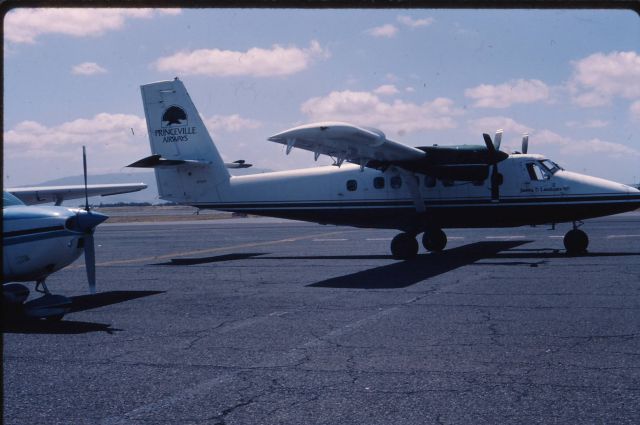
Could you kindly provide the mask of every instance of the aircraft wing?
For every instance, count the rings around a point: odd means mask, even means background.
[[[68,185],[66,186],[50,186],[34,187],[12,188],[5,189],[28,205],[38,204],[52,202],[59,206],[65,200],[71,199],[84,198],[85,194],[85,189],[84,185]],[[87,185],[88,196],[106,196],[126,193],[138,191],[145,189],[147,185],[143,183],[129,183],[125,184],[103,184]]]
[[[272,136],[267,140],[286,145],[288,154],[293,147],[311,151],[315,153],[315,160],[321,154],[328,155],[336,159],[337,165],[341,165],[344,160],[358,164],[362,167],[366,166],[369,161],[391,162],[420,160],[426,156],[425,151],[387,139],[383,132],[376,129],[360,127],[348,123],[338,122],[322,122],[298,126]]]

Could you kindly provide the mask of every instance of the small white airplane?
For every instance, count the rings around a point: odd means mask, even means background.
[[[485,145],[469,145],[412,147],[388,139],[382,131],[340,122],[315,123],[292,128],[267,139],[285,145],[287,154],[294,148],[312,151],[316,160],[322,154],[332,156],[335,166],[329,166],[242,176],[230,176],[216,148],[182,82],[177,79],[142,85],[141,90],[152,155],[129,166],[150,166],[154,167],[160,199],[197,207],[330,224],[372,228],[397,229],[401,231],[391,242],[391,254],[400,260],[414,257],[419,249],[416,238],[421,232],[423,246],[429,251],[442,251],[448,240],[442,228],[488,228],[573,222],[573,228],[563,238],[568,253],[585,253],[589,238],[579,227],[584,219],[631,211],[640,207],[640,191],[627,185],[568,171],[541,155],[527,154],[528,136],[523,137],[522,153],[508,154],[499,150],[502,131],[498,131],[493,142],[488,134],[483,134]]]
[[[127,183],[125,184],[98,184],[83,186],[85,185],[42,186],[30,187],[6,188],[5,190],[15,196],[27,205],[33,205],[45,203],[54,202],[56,206],[60,206],[64,200],[83,198],[87,193],[89,197],[96,196],[107,196],[127,193],[139,191],[148,187],[143,183]]]
[[[27,317],[61,320],[71,305],[71,300],[64,296],[51,294],[45,282],[48,276],[74,262],[84,251],[86,268],[90,291],[95,293],[95,252],[93,234],[96,227],[109,217],[90,211],[88,207],[84,210],[59,206],[29,206],[7,191],[3,191],[3,277],[3,310],[13,313],[24,313]],[[36,281],[36,291],[42,293],[42,297],[26,302],[30,290],[24,285],[10,282],[29,282]],[[85,189],[84,195],[87,207],[89,190]],[[83,156],[86,183],[86,160],[83,150]]]

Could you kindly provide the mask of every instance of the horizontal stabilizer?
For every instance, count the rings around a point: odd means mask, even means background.
[[[248,168],[252,167],[253,164],[248,163],[247,164],[245,160],[236,160],[235,162],[229,163],[225,162],[225,163],[226,168],[236,169],[237,168]]]
[[[131,164],[127,165],[127,167],[136,168],[150,168],[163,167],[184,165],[186,164],[203,165],[208,164],[208,162],[193,160],[171,160],[160,157],[162,156],[157,154],[146,157]]]

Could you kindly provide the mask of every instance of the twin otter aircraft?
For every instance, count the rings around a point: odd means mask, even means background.
[[[299,126],[274,135],[269,140],[286,146],[287,155],[293,147],[313,151],[316,160],[322,153],[335,159],[335,166],[329,166],[242,176],[230,176],[182,82],[177,79],[144,85],[141,89],[152,155],[129,166],[154,168],[160,199],[198,207],[331,224],[373,228],[397,229],[401,231],[391,242],[391,252],[396,259],[407,259],[415,256],[419,249],[416,237],[422,233],[422,244],[428,251],[442,251],[448,240],[442,228],[503,227],[568,222],[573,222],[573,228],[564,236],[564,245],[569,253],[584,253],[589,242],[586,233],[578,229],[580,220],[630,211],[640,207],[640,191],[629,186],[568,171],[541,155],[527,154],[528,135],[523,138],[522,153],[508,154],[499,150],[502,132],[498,131],[493,142],[488,134],[483,134],[485,145],[411,147],[390,140],[379,130],[338,122],[325,122]]]

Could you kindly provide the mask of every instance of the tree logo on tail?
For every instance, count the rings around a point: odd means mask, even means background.
[[[156,129],[154,133],[156,137],[161,137],[163,143],[187,142],[189,141],[189,137],[196,134],[196,127],[189,127],[188,118],[186,112],[180,106],[172,105],[165,110],[161,118],[161,129]]]
[[[166,109],[162,116],[162,127],[181,126],[188,124],[186,112],[180,107],[178,106],[171,106]]]

